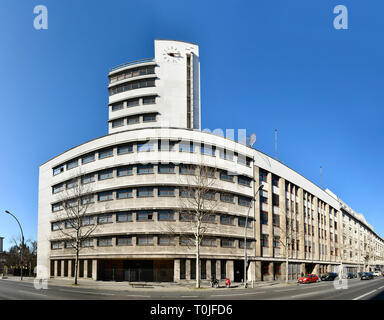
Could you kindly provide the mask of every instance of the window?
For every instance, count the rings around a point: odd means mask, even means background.
[[[234,180],[234,176],[225,171],[221,171],[223,172],[220,172],[220,179],[226,181],[233,182]]]
[[[180,197],[187,197],[192,198],[196,195],[195,194],[194,190],[186,189],[182,188],[184,189],[180,189],[179,192]]]
[[[76,160],[69,161],[66,165],[67,170],[74,168],[78,166],[78,159],[74,159]]]
[[[267,172],[266,172],[262,170],[260,170],[259,175],[259,177],[260,181],[267,182]]]
[[[174,187],[158,187],[158,196],[174,196]]]
[[[280,237],[278,236],[274,236],[273,241],[273,247],[276,248],[280,248]]]
[[[268,224],[268,212],[265,211],[261,211],[260,216],[261,222],[260,220],[261,224]]]
[[[111,123],[112,125],[112,128],[116,128],[119,127],[124,126],[124,118],[120,119],[113,120]]]
[[[224,202],[231,203],[235,202],[234,201],[234,195],[227,193],[221,193],[220,196],[220,200]]]
[[[75,188],[73,187],[77,186],[77,179],[73,179],[69,181],[66,183],[66,188],[68,189]]]
[[[248,238],[246,242],[247,248],[252,248],[252,244],[250,239],[249,241]],[[239,240],[239,248],[243,248],[244,250],[244,240]]]
[[[74,248],[76,247],[76,243],[73,241],[65,241],[64,243],[64,247],[67,248]]]
[[[122,110],[124,107],[123,103],[121,102],[114,104],[111,105],[111,110],[114,111]]]
[[[237,162],[240,164],[247,165],[245,166],[250,166],[251,160],[251,159],[243,155],[239,154],[237,158]]]
[[[158,238],[158,244],[161,245],[174,245],[174,237],[169,235],[159,235]]]
[[[82,157],[82,164],[85,164],[91,162],[95,160],[95,154],[93,153],[86,155]]]
[[[98,180],[104,180],[108,179],[113,178],[113,169],[109,169],[101,171],[98,174]]]
[[[161,173],[174,173],[174,168],[175,168],[174,164],[168,163],[170,164],[159,164],[158,167],[158,172]]]
[[[102,201],[113,200],[113,193],[111,192],[100,192],[102,193],[98,193],[98,201]]]
[[[105,246],[112,246],[112,237],[102,237],[104,238],[99,238],[98,241],[98,246],[102,247]]]
[[[247,177],[242,176],[238,176],[238,184],[245,186],[250,187],[251,183],[251,179]]]
[[[194,240],[189,237],[185,236],[180,236],[179,241],[180,246],[193,246],[194,244]]]
[[[84,175],[82,178],[82,184],[85,184],[90,183],[95,181],[95,175],[93,174],[87,174],[89,175]]]
[[[53,231],[60,230],[62,226],[62,223],[60,222],[55,222],[51,224],[51,230]]]
[[[142,165],[144,164],[139,164],[137,167],[137,174],[149,174],[154,173],[154,168],[153,164],[148,164]]]
[[[260,196],[260,202],[263,203],[268,204],[268,198],[263,196]]]
[[[152,96],[148,97],[144,97],[143,100],[143,105],[155,104],[156,102],[156,98],[155,96]]]
[[[53,204],[52,207],[52,212],[56,212],[62,210],[63,208],[62,203],[55,203],[57,204]]]
[[[206,223],[215,223],[216,221],[216,215],[214,214],[207,214],[203,215],[201,220]]]
[[[179,169],[179,173],[182,174],[194,175],[195,173],[195,167],[192,165],[188,165],[180,164]]]
[[[182,221],[194,221],[195,219],[194,215],[192,213],[184,212],[180,212],[179,216],[179,220]]]
[[[130,107],[139,106],[139,99],[129,99],[131,100],[127,100],[127,105],[128,109]]]
[[[219,149],[220,151],[220,158],[227,160],[229,160],[233,161],[234,153],[231,151],[224,149]]]
[[[133,196],[133,191],[130,187],[130,189],[125,189],[117,190],[116,193],[116,199],[123,199],[132,198]]]
[[[131,117],[127,117],[127,124],[130,125],[139,123],[139,116],[129,116]]]
[[[280,225],[280,216],[275,214],[273,214],[273,226],[279,227]]]
[[[215,200],[216,196],[216,192],[215,191],[211,191],[208,190],[204,191],[201,195],[202,198],[208,200]]]
[[[117,170],[117,177],[127,176],[128,175],[132,175],[133,173],[133,167],[131,166],[126,166],[122,167],[118,167]]]
[[[153,236],[151,235],[139,235],[136,237],[137,241],[137,245],[153,245]]]
[[[147,114],[143,115],[143,122],[155,122],[156,120],[156,114],[154,113],[150,114]]]
[[[214,146],[206,145],[202,144],[200,148],[200,153],[206,155],[215,156],[215,148]]]
[[[269,238],[268,234],[262,234],[261,237],[261,243],[262,247],[266,247],[270,246],[268,244],[268,236]]]
[[[60,242],[51,242],[51,249],[53,250],[57,249],[61,249],[62,247],[62,243]]]
[[[55,194],[60,192],[64,190],[64,184],[62,183],[57,185],[56,185],[52,187],[52,193]]]
[[[165,211],[159,211],[158,214],[158,221],[173,221],[174,219],[174,212],[172,211],[167,211],[163,210]]]
[[[59,166],[55,168],[53,168],[53,174],[54,176],[63,172],[64,172],[64,165],[60,165],[62,166]]]
[[[140,152],[145,152],[154,151],[154,143],[151,141],[147,141],[149,142],[142,143],[138,143],[137,147],[137,151]]]
[[[203,237],[201,241],[201,246],[205,246],[216,247],[217,245],[216,238],[214,237]]]
[[[158,143],[158,150],[161,151],[175,151],[176,142],[175,141],[165,140],[159,140]]]
[[[104,149],[106,150],[99,151],[98,155],[98,159],[102,159],[113,156],[113,148],[108,148],[110,149]]]
[[[94,195],[85,195],[87,196],[83,196],[81,199],[82,206],[83,205],[94,203]]]
[[[138,211],[136,214],[136,220],[139,221],[145,221],[152,220],[153,218],[153,212],[151,211]]]
[[[151,187],[140,187],[142,188],[137,188],[137,197],[153,197],[153,188]]]
[[[132,212],[120,212],[116,213],[116,221],[119,222],[126,222],[133,221],[133,217]]]
[[[279,177],[273,175],[272,180],[272,185],[276,187],[279,187]]]
[[[240,205],[249,207],[251,204],[251,199],[249,198],[244,197],[240,196],[238,196],[238,204]]]
[[[247,227],[250,228],[252,227],[252,220],[248,218],[248,221],[245,217],[238,217],[238,226],[241,227],[245,227],[246,221],[247,220]]]
[[[97,217],[97,223],[100,224],[112,223],[113,222],[113,218],[112,214],[102,214]]]
[[[185,141],[181,141],[179,144],[179,151],[182,152],[189,152],[193,153],[194,151],[194,147],[193,142]]]
[[[223,224],[230,225],[234,225],[234,216],[228,215],[223,215],[225,214],[221,215],[220,216],[220,223]]]
[[[127,144],[125,145],[121,145],[117,147],[117,154],[120,155],[128,153],[132,153],[133,151],[133,145],[131,144]]]
[[[234,240],[232,239],[223,238],[222,240],[221,238],[221,247],[230,247],[230,248],[234,247]]]
[[[149,87],[154,87],[155,85],[155,79],[151,78],[147,79],[144,79],[133,81],[115,86],[109,89],[109,94],[112,95],[123,92],[135,89]],[[141,74],[137,70],[136,75],[137,75]],[[133,72],[132,75],[135,75],[135,72]]]
[[[80,244],[81,247],[92,247],[94,246],[94,242],[93,239],[84,239],[86,240],[82,240]]]
[[[86,216],[88,217],[83,217],[81,220],[81,225],[83,226],[94,225],[95,221],[94,223],[94,217],[92,216]]]
[[[119,246],[125,246],[132,245],[132,237],[130,236],[120,236],[116,237],[116,245]]]

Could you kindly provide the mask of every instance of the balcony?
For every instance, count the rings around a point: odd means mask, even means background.
[[[145,59],[137,60],[125,63],[114,67],[110,69],[110,73],[115,71],[126,67],[129,66],[142,63],[150,62],[154,62],[154,59],[152,58],[149,58]]]

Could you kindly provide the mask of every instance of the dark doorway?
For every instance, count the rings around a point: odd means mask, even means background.
[[[243,281],[244,277],[244,261],[242,260],[235,260],[234,263],[234,282],[239,282]]]
[[[125,260],[123,263],[124,274],[124,278],[123,280],[132,282],[139,281],[143,281],[150,282],[154,281],[153,268],[153,261],[151,260]]]

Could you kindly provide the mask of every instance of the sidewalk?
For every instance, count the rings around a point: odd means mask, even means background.
[[[245,290],[252,289],[252,283],[248,283],[248,288],[243,287],[242,283],[232,283],[230,289],[226,288],[224,280],[220,281],[220,288],[211,288],[209,282],[205,280],[201,281],[201,289],[196,289],[194,281],[180,283],[166,282],[123,282],[101,281],[95,281],[91,279],[78,279],[78,286],[73,285],[74,279],[64,278],[61,279],[48,279],[48,285],[70,287],[76,287],[84,289],[112,290],[121,291],[143,290],[158,291],[174,291],[197,290],[211,290],[215,291],[220,290]],[[268,287],[284,287],[296,284],[296,281],[291,281],[287,284],[283,281],[259,281],[254,283],[253,288]],[[21,282],[20,277],[12,276],[5,276],[4,280],[16,281]],[[24,277],[22,282],[33,283],[35,279],[31,277]],[[1,285],[1,278],[0,283]]]

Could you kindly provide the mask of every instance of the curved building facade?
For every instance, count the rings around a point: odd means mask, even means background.
[[[74,182],[87,187],[86,200],[89,204],[86,223],[96,227],[91,237],[84,243],[80,255],[79,276],[96,280],[137,281],[181,281],[194,279],[199,269],[202,279],[229,277],[233,281],[242,281],[244,266],[244,234],[247,229],[248,279],[255,280],[283,279],[285,274],[285,251],[289,253],[289,275],[292,279],[302,272],[320,273],[335,270],[342,263],[352,270],[382,266],[384,258],[384,242],[362,216],[356,213],[329,190],[323,190],[295,171],[255,149],[231,139],[201,131],[199,50],[196,44],[169,40],[155,40],[155,58],[125,64],[112,69],[109,75],[109,105],[108,134],[75,147],[57,156],[40,166],[39,179],[38,266],[52,277],[72,277],[74,268],[74,251],[67,243],[62,231],[67,227],[63,214],[63,194],[74,186]],[[195,248],[186,243],[189,220],[183,213],[182,204],[186,188],[201,165],[213,169],[211,193],[218,205],[206,223],[208,227],[201,244],[201,263],[198,268],[195,263]],[[289,233],[288,249],[282,240]],[[254,196],[260,184],[263,189]],[[246,228],[246,217],[249,212],[249,220]]]

